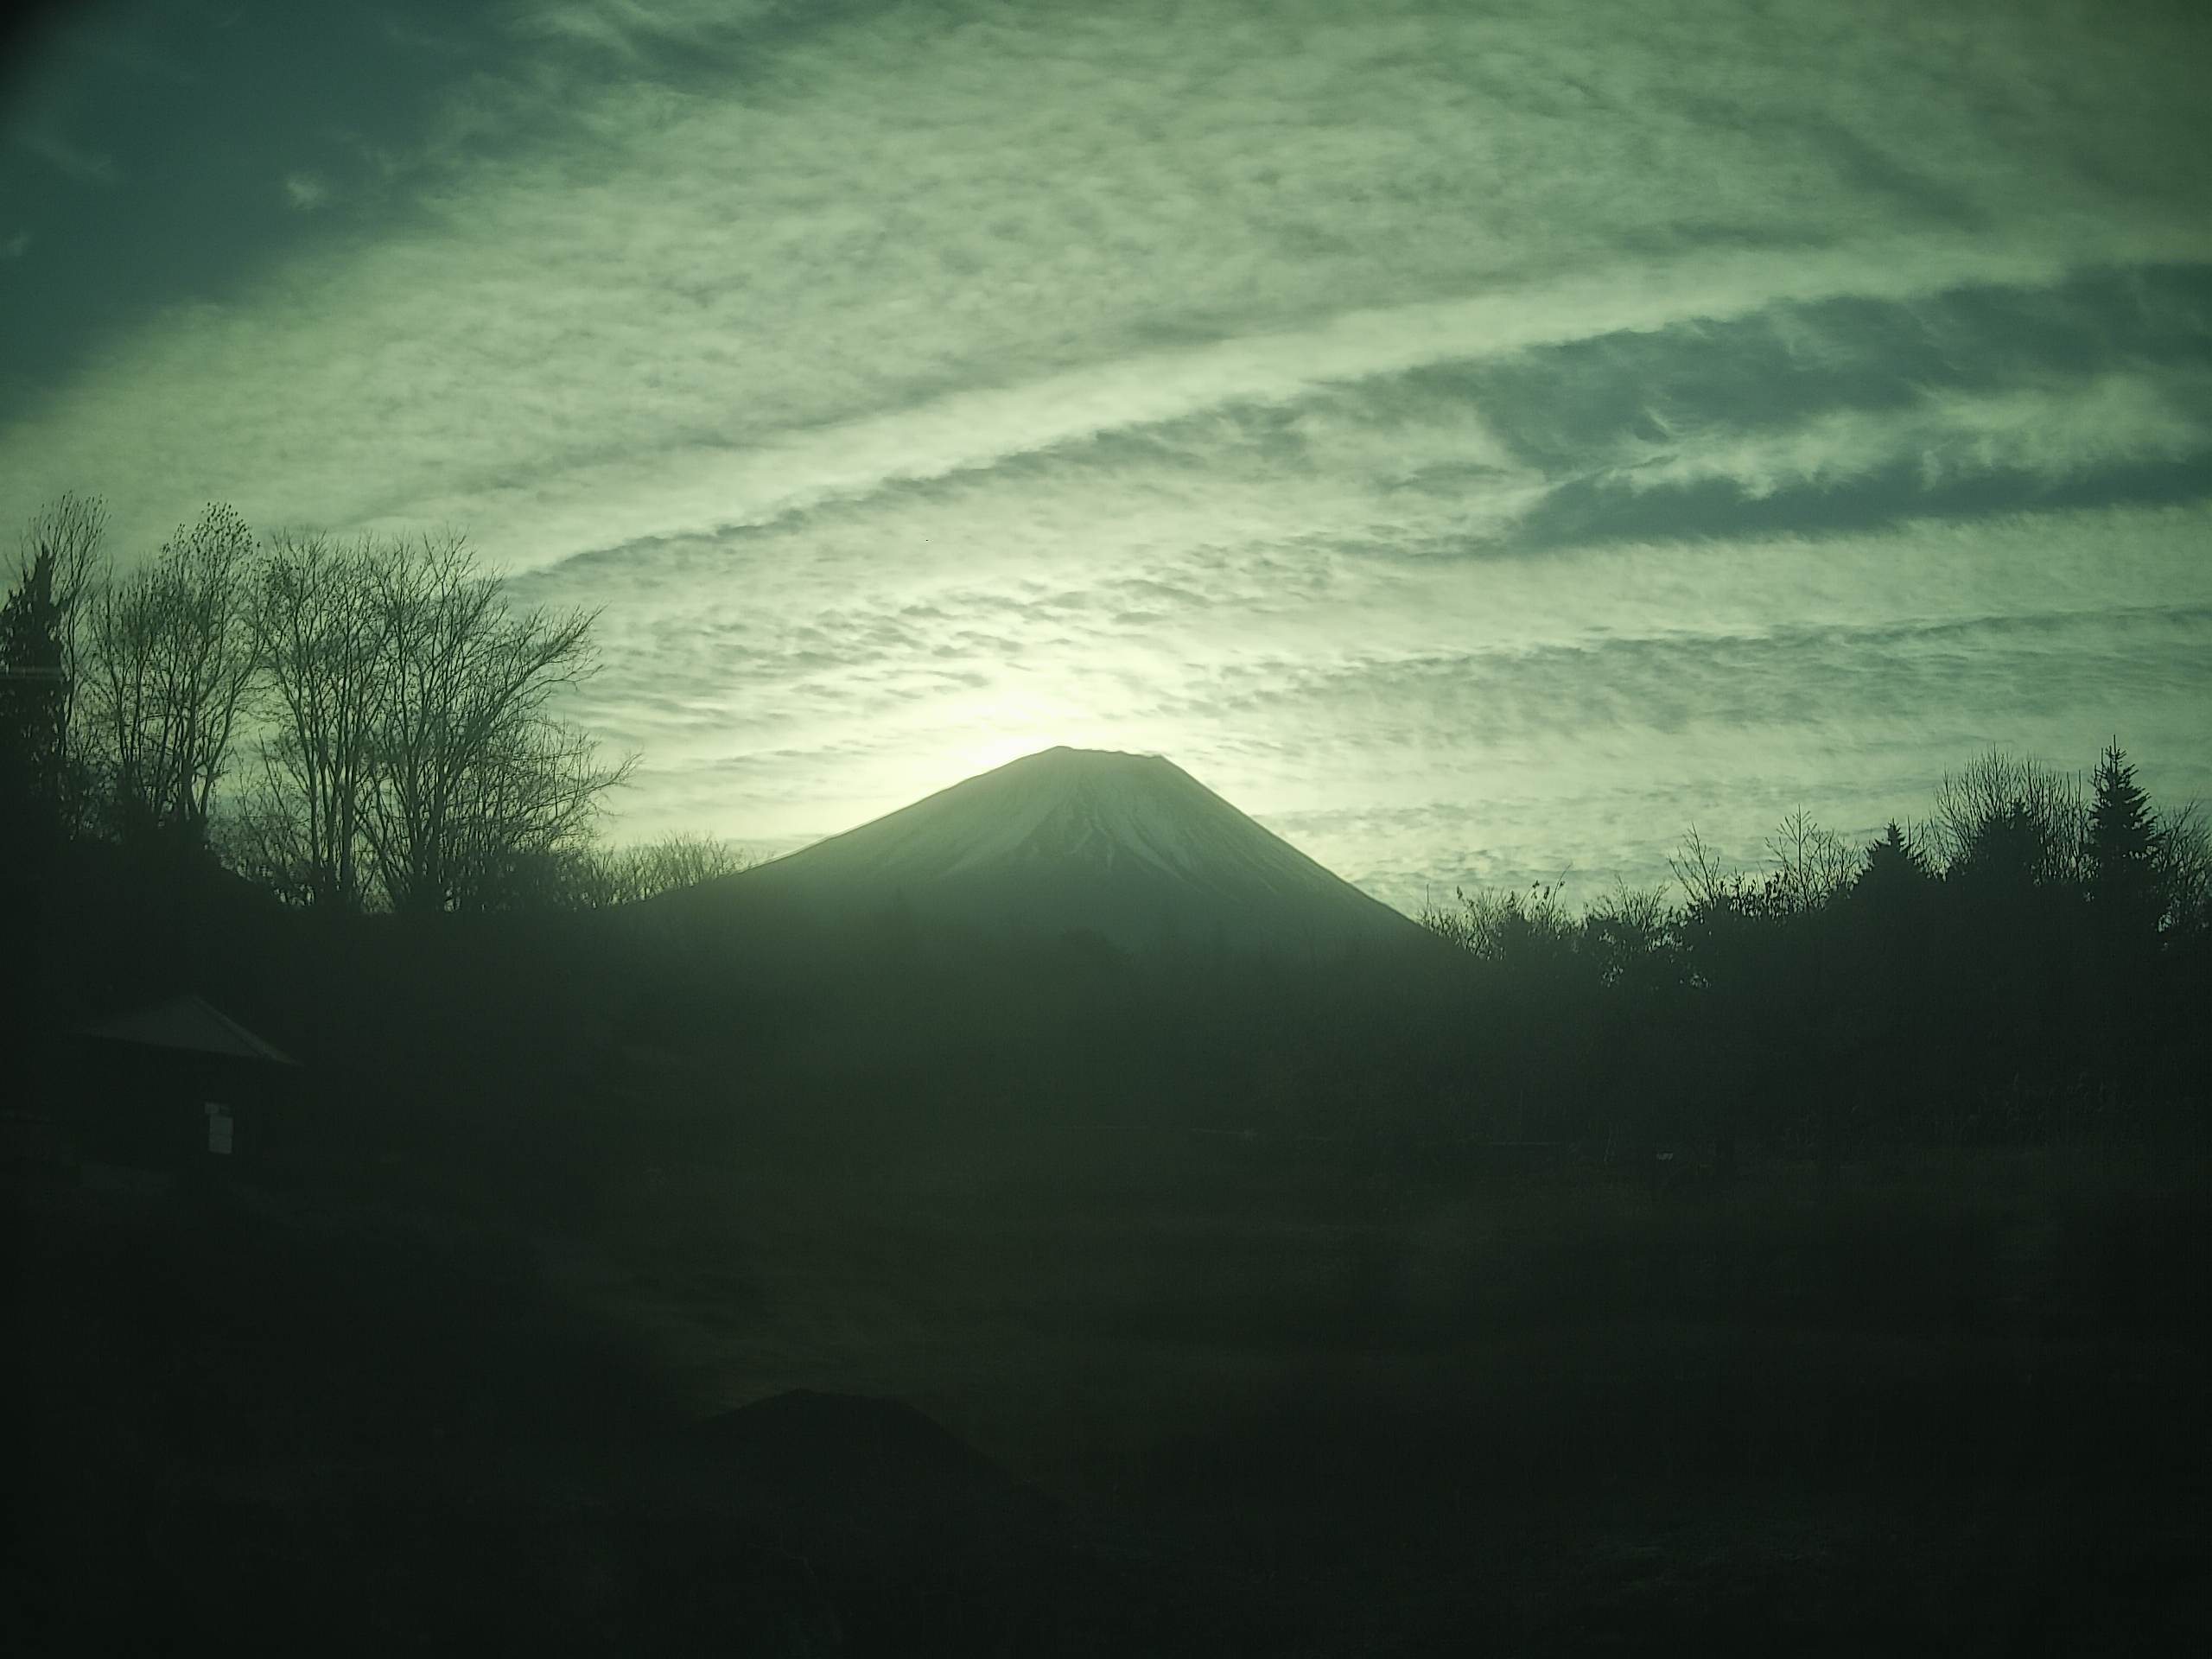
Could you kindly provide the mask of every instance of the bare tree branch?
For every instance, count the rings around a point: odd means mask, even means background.
[[[258,666],[245,607],[254,537],[235,510],[218,503],[178,532],[149,565],[100,591],[90,606],[85,695],[90,722],[105,750],[115,804],[125,830],[203,835],[213,792],[229,764],[232,737]]]
[[[362,797],[359,826],[388,902],[402,911],[491,906],[513,902],[531,866],[587,837],[602,795],[627,778],[634,761],[599,766],[590,739],[553,717],[555,698],[597,671],[592,613],[510,612],[498,576],[481,573],[463,538],[446,534],[381,549],[365,577],[378,647],[369,726],[374,784]]]

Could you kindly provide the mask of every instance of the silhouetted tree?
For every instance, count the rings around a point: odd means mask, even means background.
[[[2115,944],[2130,938],[2147,942],[2157,928],[2163,906],[2158,884],[2161,873],[2159,831],[2145,795],[2137,783],[2135,771],[2115,737],[2102,753],[2092,776],[2094,796],[2088,816],[2084,855],[2087,894],[2107,941]]]
[[[310,532],[276,536],[253,569],[246,614],[264,721],[254,785],[224,814],[223,851],[237,868],[295,903],[353,911],[374,901],[398,910],[573,907],[594,902],[603,875],[588,856],[598,800],[630,767],[600,766],[590,737],[555,717],[554,699],[595,671],[591,614],[511,611],[500,577],[482,572],[459,536],[339,543]]]
[[[650,842],[588,849],[578,855],[583,868],[575,902],[594,906],[634,902],[661,893],[687,888],[752,868],[757,861],[734,842],[698,834],[676,833]]]
[[[1739,985],[1758,971],[1761,925],[1770,912],[1766,892],[1743,872],[1727,869],[1693,824],[1668,862],[1686,897],[1678,928],[1691,986],[1700,990]]]
[[[2202,1007],[2212,975],[2212,831],[2196,808],[2156,813],[2115,743],[2096,771],[2093,802],[2073,777],[1994,753],[1945,778],[1930,824],[1911,834],[1895,820],[1857,850],[1798,812],[1767,839],[1771,867],[1757,875],[1728,866],[1693,828],[1670,861],[1683,901],[1621,893],[1558,930],[1540,927],[1549,893],[1459,895],[1457,906],[1423,919],[1484,965],[1467,1063],[1484,1097],[1510,1101],[1509,1123],[1603,1129],[1611,1145],[1710,1141],[1717,1166],[1735,1135],[1812,1154],[1829,1170],[1859,1149],[1914,1136],[2000,1139],[2063,1133],[2086,1122],[2082,1109],[2196,1090],[2204,1057]],[[2098,891],[2154,895],[2157,921],[2136,910],[2139,949],[2124,957],[2098,947]]]
[[[1676,969],[1675,919],[1662,887],[1628,887],[1624,883],[1587,906],[1581,921],[1580,950],[1588,957],[1599,983],[1643,995],[1671,981]]]
[[[261,667],[270,728],[260,742],[258,794],[244,812],[238,830],[251,838],[248,858],[261,878],[297,901],[353,912],[364,900],[363,814],[377,775],[376,718],[383,685],[384,620],[376,601],[375,549],[368,541],[339,544],[321,535],[282,533],[273,537],[254,571],[248,617]]]
[[[2158,822],[2116,736],[2106,747],[2092,773],[2093,793],[2082,849],[2083,887],[2088,907],[2089,976],[2083,988],[2103,1039],[2085,1055],[2084,1081],[2094,1096],[2133,1098],[2141,1090],[2144,1065],[2158,1015],[2152,984],[2164,899],[2159,889],[2162,864]]]
[[[89,718],[100,747],[116,827],[128,841],[154,836],[194,846],[203,840],[213,792],[230,764],[233,738],[258,665],[248,617],[248,585],[255,539],[241,517],[219,503],[180,531],[149,565],[101,591],[92,603],[85,693]]]
[[[51,553],[41,550],[0,609],[0,790],[4,790],[4,810],[12,818],[31,813],[57,828],[66,757],[67,683],[60,638],[60,613],[54,598],[54,561]]]
[[[1776,865],[1765,881],[1766,910],[1777,916],[1803,915],[1820,911],[1852,885],[1859,861],[1853,849],[1840,836],[1815,822],[1801,809],[1786,816],[1764,843]]]
[[[1993,750],[1955,772],[1947,771],[1939,785],[1929,827],[1948,874],[1964,872],[1978,881],[2044,887],[2072,880],[2079,865],[2086,814],[2076,779],[2029,760]]]
[[[538,892],[545,859],[588,836],[602,795],[626,777],[632,762],[601,766],[589,736],[555,718],[553,700],[596,671],[592,613],[511,612],[499,576],[481,573],[462,538],[448,535],[385,549],[370,567],[370,600],[378,645],[372,715],[374,786],[365,797],[359,823],[386,899],[397,911],[511,907]]]
[[[1482,961],[1509,966],[1522,976],[1558,976],[1576,952],[1577,924],[1563,902],[1563,883],[1536,881],[1525,890],[1456,889],[1452,907],[1430,907],[1421,918],[1423,925]]]
[[[1592,1010],[1591,1043],[1602,1071],[1597,1081],[1605,1141],[1613,1145],[1653,1145],[1681,1139],[1680,1092],[1687,1066],[1684,970],[1680,935],[1681,916],[1660,887],[1631,887],[1624,883],[1588,905],[1582,917],[1579,948],[1601,991],[1599,1006]]]
[[[2157,886],[2163,902],[2160,928],[2170,941],[2212,931],[2212,825],[2198,802],[2192,801],[2181,808],[2159,814],[2157,832]]]
[[[1933,877],[1923,855],[1914,846],[1894,818],[1887,823],[1884,836],[1866,847],[1863,863],[1854,880],[1853,890],[1869,901],[1883,905],[1922,895],[1932,884]]]
[[[89,772],[77,717],[87,598],[96,575],[106,521],[100,500],[67,493],[40,510],[28,524],[21,539],[16,584],[0,620],[0,745],[5,745],[11,773],[51,831],[72,835],[79,830],[89,792]]]
[[[1852,1084],[1861,1103],[1866,1128],[1879,1138],[1892,1139],[1913,1128],[1909,1116],[1930,1084],[1929,1050],[1937,986],[1929,967],[1942,927],[1941,885],[1915,840],[1892,818],[1881,836],[1867,846],[1850,891],[1844,925],[1828,944],[1842,956]]]

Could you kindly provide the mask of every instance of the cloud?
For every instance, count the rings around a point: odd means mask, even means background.
[[[1561,480],[1513,531],[1513,540],[1523,546],[1846,531],[1897,521],[2120,504],[2202,501],[2212,496],[2212,373],[2164,377],[2123,372],[1980,396],[1942,391],[1891,410],[1837,410],[1776,429],[1638,435],[1617,446],[1600,465]]]
[[[579,47],[594,54],[609,53],[633,66],[647,61],[656,48],[697,50],[747,24],[773,16],[781,8],[767,3],[739,4],[638,3],[638,0],[566,0],[515,11],[506,22],[515,37]]]
[[[323,177],[313,172],[297,171],[286,175],[282,182],[287,204],[296,210],[308,212],[319,208],[329,200],[331,193],[330,186]]]
[[[1954,762],[1996,741],[2063,757],[2094,750],[2101,721],[2159,760],[2158,789],[2186,794],[2212,783],[2190,713],[2211,691],[2212,575],[2196,557],[2201,514],[2133,509],[1891,527],[1872,535],[1707,546],[1692,563],[1651,547],[1593,548],[1533,561],[1293,560],[1243,545],[1213,558],[1144,562],[1141,538],[1048,573],[918,564],[880,592],[837,576],[837,541],[799,534],[734,560],[709,540],[626,554],[623,598],[604,618],[611,654],[649,668],[657,702],[647,709],[618,672],[592,688],[589,717],[648,757],[630,809],[647,825],[677,803],[718,798],[715,824],[747,834],[828,834],[1015,754],[1057,741],[1162,750],[1326,861],[1400,901],[1457,859],[1664,875],[1664,854],[1689,819],[1751,848],[1780,812],[1807,804],[1849,827],[1854,813],[1918,810],[1929,756]],[[1341,799],[1455,814],[1462,830],[1448,842],[1312,829],[1300,816]],[[533,576],[524,591],[548,601],[600,592],[598,572],[573,566]],[[955,547],[989,506],[981,484],[931,523]],[[1643,792],[1568,834],[1567,796]],[[803,740],[790,770],[730,774],[726,761]],[[939,678],[949,662],[982,682]]]
[[[20,258],[27,252],[34,239],[31,232],[27,230],[18,230],[9,236],[3,242],[0,242],[0,258],[10,261]]]
[[[123,174],[111,156],[79,146],[50,131],[33,131],[22,138],[24,148],[73,181],[111,188],[120,182]]]
[[[143,548],[203,499],[228,497],[262,524],[465,524],[531,600],[601,605],[608,669],[575,705],[613,743],[646,753],[629,821],[785,839],[836,830],[1030,745],[1075,741],[1170,752],[1243,805],[1310,827],[1331,861],[1402,887],[1426,857],[1529,869],[1548,823],[1578,858],[1649,866],[1651,826],[1734,777],[1746,800],[1830,779],[1834,800],[1887,798],[1935,741],[2075,741],[2063,703],[2133,715],[2202,770],[2175,709],[2202,690],[2177,642],[2202,629],[2201,543],[2212,439],[2212,137],[2197,116],[2200,25],[2062,3],[1957,17],[1923,5],[1596,4],[1570,8],[1201,6],[649,6],[606,0],[499,14],[502,29],[404,48],[452,76],[423,129],[284,181],[287,200],[344,184],[347,214],[302,220],[281,257],[103,339],[79,371],[0,423],[0,474],[29,495],[106,487],[123,545]],[[1897,658],[1902,696],[1960,711],[1904,710],[1863,663]],[[1818,719],[1773,712],[1801,695],[1834,707]],[[2126,668],[2135,633],[2167,681]],[[1375,845],[1322,817],[1356,811]]]
[[[1217,7],[1172,21],[1014,10],[965,31],[917,12],[848,13],[786,36],[718,99],[537,56],[466,82],[433,149],[506,130],[535,100],[556,99],[573,113],[535,152],[461,162],[423,184],[428,229],[285,272],[280,304],[175,315],[106,365],[99,401],[174,428],[176,396],[224,412],[177,455],[192,484],[217,476],[232,455],[290,452],[270,480],[282,517],[473,518],[517,559],[758,518],[764,471],[795,500],[851,488],[860,469],[934,471],[1233,399],[1293,396],[1329,379],[1759,310],[1780,300],[1930,295],[1967,281],[2054,282],[2088,251],[2122,261],[2212,244],[2179,219],[2113,216],[2108,201],[1996,143],[1969,100],[1912,101],[1928,72],[1878,89],[1842,64],[1714,31],[1711,59],[1676,73],[1662,24],[1399,14],[1357,29]],[[1888,196],[1777,143],[1771,124],[1808,101],[1825,123],[1808,154],[1833,148],[1836,124],[1900,148],[1916,133],[1986,196],[2038,189],[2047,198],[2021,233],[1990,238],[1889,213]],[[1740,102],[1763,75],[1768,127],[1732,126],[1645,96],[1688,77]],[[333,453],[359,394],[399,416],[376,451]],[[1567,124],[1529,103],[1535,79],[1588,90],[1589,118]],[[627,8],[544,14],[649,40]],[[234,365],[212,400],[167,355]],[[2000,64],[2024,49],[1999,29],[1986,47]],[[666,14],[660,31],[703,27],[689,10]],[[79,453],[139,433],[90,433]],[[1699,232],[1724,207],[1736,233]]]

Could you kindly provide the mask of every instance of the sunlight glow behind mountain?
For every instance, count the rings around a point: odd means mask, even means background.
[[[1412,924],[1261,826],[1164,757],[1059,747],[1022,757],[856,829],[715,885],[725,894],[800,908],[824,919],[852,919],[899,911],[977,931],[1045,936],[1092,931],[1130,950],[1220,941],[1242,947],[1333,950],[1351,944],[1408,944],[1419,937]]]
[[[260,528],[465,529],[529,602],[600,608],[607,665],[571,709],[613,753],[641,756],[614,834],[708,833],[780,850],[1052,742],[1169,752],[1366,889],[1404,908],[1459,883],[1657,881],[1690,823],[1737,861],[1797,807],[1854,837],[1923,810],[1938,772],[1997,744],[2073,770],[2119,732],[2162,800],[2212,794],[2212,8],[2067,0],[1956,7],[1912,0],[1585,0],[1573,6],[1233,0],[1073,7],[1038,0],[825,5],[788,0],[397,0],[346,9],[118,1],[16,65],[0,141],[0,531],[65,489],[107,494],[125,565],[215,498]]]

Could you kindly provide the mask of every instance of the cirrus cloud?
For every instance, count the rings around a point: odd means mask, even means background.
[[[577,709],[645,760],[626,821],[785,840],[833,830],[1025,747],[1067,741],[1162,749],[1402,903],[1421,868],[1535,868],[1547,833],[1591,865],[1650,872],[1678,806],[1734,789],[1747,823],[1787,788],[1854,823],[1912,806],[1930,747],[2012,741],[2069,758],[2090,730],[2135,732],[2162,789],[2212,783],[2188,645],[2205,626],[2199,546],[2212,491],[2212,140],[2196,114],[2207,25],[2190,10],[1675,1],[1564,7],[1281,4],[713,6],[607,1],[390,19],[369,61],[435,78],[410,130],[299,131],[282,194],[296,208],[219,287],[146,294],[131,316],[85,314],[67,372],[17,374],[0,434],[13,511],[64,487],[106,488],[124,546],[142,550],[203,499],[230,498],[259,522],[391,528],[460,523],[537,599],[601,605],[608,668]],[[1795,685],[1827,713],[1775,715]]]

